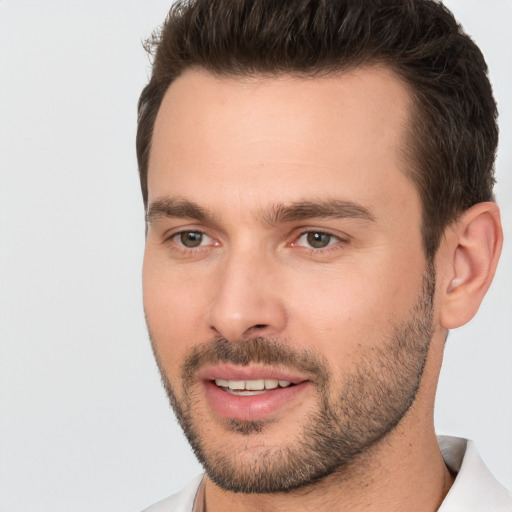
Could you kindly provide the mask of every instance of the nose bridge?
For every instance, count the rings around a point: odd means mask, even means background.
[[[286,316],[283,303],[281,299],[274,279],[275,273],[275,268],[279,263],[264,248],[246,244],[245,246],[233,247],[229,250],[216,278],[216,285],[210,311],[210,326],[216,334],[231,340],[237,340],[258,335],[275,335],[283,329],[286,321]]]

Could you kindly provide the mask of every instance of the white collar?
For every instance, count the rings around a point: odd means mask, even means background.
[[[447,436],[438,436],[439,445],[445,462],[451,471],[457,474],[455,481],[438,511],[439,512],[491,512],[512,512],[512,494],[503,487],[492,475],[478,454],[473,442],[465,439]]]

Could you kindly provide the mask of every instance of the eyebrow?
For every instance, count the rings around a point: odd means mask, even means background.
[[[151,203],[146,214],[146,222],[151,223],[161,218],[190,218],[202,222],[213,220],[213,215],[205,209],[193,202],[182,199],[169,197],[158,199]]]
[[[300,201],[288,204],[278,204],[271,207],[269,211],[265,212],[262,216],[263,221],[269,225],[316,218],[334,218],[338,219],[351,218],[374,222],[376,217],[366,208],[351,201],[335,199],[314,201]],[[194,219],[200,222],[216,222],[217,218],[208,210],[191,201],[179,198],[168,197],[158,199],[151,203],[146,214],[146,223],[151,223],[161,218],[187,218]]]
[[[278,205],[274,206],[270,212],[265,215],[265,221],[270,224],[317,218],[335,218],[339,219],[346,218],[352,218],[375,222],[375,218],[371,212],[366,208],[358,204],[351,201],[332,199],[327,200],[313,201],[300,201],[295,203]]]

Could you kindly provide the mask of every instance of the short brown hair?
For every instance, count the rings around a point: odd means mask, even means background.
[[[140,95],[138,109],[137,153],[143,198],[147,207],[147,172],[154,122],[164,95],[171,83],[187,69],[198,67],[219,75],[232,76],[294,74],[307,77],[325,76],[360,66],[381,63],[393,69],[409,87],[414,103],[408,143],[409,149],[410,176],[419,190],[423,211],[422,235],[427,257],[433,258],[445,227],[467,208],[479,202],[493,200],[494,164],[498,135],[496,106],[487,74],[487,66],[480,50],[457,22],[450,11],[436,0],[182,0],[174,4],[160,32],[151,38],[148,45],[155,53],[151,79]]]

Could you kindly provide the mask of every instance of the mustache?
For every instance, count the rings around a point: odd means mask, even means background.
[[[318,384],[326,384],[329,378],[328,364],[326,359],[319,354],[309,349],[299,349],[291,346],[282,340],[276,338],[256,337],[241,341],[231,341],[221,337],[200,345],[196,345],[186,357],[181,367],[181,375],[184,382],[191,382],[198,371],[206,365],[227,363],[242,366],[247,366],[253,363],[263,364],[267,366],[283,366],[305,372],[315,377]]]

